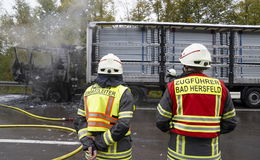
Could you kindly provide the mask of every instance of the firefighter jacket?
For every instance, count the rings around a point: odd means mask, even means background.
[[[220,152],[218,149],[218,136],[221,134],[230,132],[235,128],[237,121],[235,115],[235,111],[230,94],[223,82],[217,79],[208,77],[206,75],[199,73],[192,73],[184,77],[179,78],[169,83],[165,92],[157,107],[157,117],[156,124],[158,128],[164,132],[170,131],[171,137],[168,150],[168,159],[199,159],[201,155],[205,159],[220,159]]]
[[[133,102],[133,97],[131,93],[127,87],[120,85],[114,87],[110,87],[102,88],[97,83],[87,88],[82,99],[82,102],[78,111],[78,116],[75,122],[75,127],[78,132],[79,140],[81,141],[86,138],[87,134],[95,137],[94,143],[98,150],[97,159],[131,159],[131,140],[130,136],[131,132],[129,128],[130,122],[133,116],[134,107]],[[88,157],[88,153],[86,153],[86,158]]]

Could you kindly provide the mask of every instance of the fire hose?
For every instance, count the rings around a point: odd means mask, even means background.
[[[50,128],[63,130],[72,132],[76,133],[76,130],[72,129],[72,128],[60,126],[50,125],[43,125],[25,124],[19,124],[15,125],[0,125],[0,128],[5,128],[22,127],[28,127],[45,128]],[[30,113],[22,109],[15,107],[2,104],[0,104],[1,108],[2,107],[13,109],[21,112],[35,118],[40,119],[46,120],[59,121],[71,121],[74,119],[70,118],[52,118],[40,116]],[[53,160],[63,160],[68,158],[76,154],[82,150],[82,145],[73,151],[62,156],[52,159]]]

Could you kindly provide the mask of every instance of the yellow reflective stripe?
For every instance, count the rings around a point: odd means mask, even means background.
[[[116,153],[117,151],[117,142],[113,143],[115,144],[112,144],[113,149],[112,153]]]
[[[218,132],[220,131],[220,127],[219,125],[215,126],[211,126],[197,125],[189,125],[180,123],[176,123],[176,121],[174,124],[174,128],[185,131],[194,132],[198,132],[213,133]]]
[[[185,154],[185,144],[186,146],[185,140],[185,136],[181,136],[181,140],[182,148],[181,153],[184,154]]]
[[[177,158],[175,159],[195,160],[220,160],[221,158],[221,153],[220,151],[217,155],[211,156],[195,156],[182,154],[178,153],[170,148],[168,146],[168,153],[167,158],[172,159]]]
[[[173,118],[173,120],[179,121],[190,122],[206,123],[220,123],[220,121],[221,117],[217,117],[205,116],[199,116],[183,115],[175,115]]]
[[[129,131],[124,135],[127,136],[131,135],[131,130],[127,130]]]
[[[225,119],[233,117],[236,115],[235,109],[233,109],[233,110],[224,114],[223,113],[222,119]]]
[[[183,110],[182,101],[182,97],[183,96],[179,95],[177,97],[176,95],[177,105],[177,115],[183,115]]]
[[[171,157],[168,152],[167,156],[167,160],[176,160],[176,159]]]
[[[107,145],[111,145],[111,144],[115,143],[115,142],[112,137],[110,130],[107,130],[104,134],[103,132],[103,137],[105,142]]]
[[[133,111],[122,111],[124,112],[120,112],[119,115],[119,119],[122,118],[132,118],[133,116]]]
[[[218,149],[219,151],[218,146],[218,137],[214,138],[212,138],[212,144],[211,142],[212,152],[212,156],[219,154],[218,153]]]
[[[133,111],[137,110],[136,109],[136,105],[133,105]]]
[[[172,121],[170,121],[169,126],[170,124],[170,129],[174,128],[174,122]]]
[[[168,118],[172,118],[172,113],[168,112],[169,111],[164,110],[160,104],[158,104],[157,109],[160,115],[161,115]]]
[[[216,139],[216,154],[214,155],[216,155],[220,152],[219,149],[219,137],[214,138]]]
[[[121,160],[131,160],[132,158],[132,149],[130,149],[128,150],[123,152],[111,153],[107,152],[97,151],[97,155],[96,159],[99,160],[105,160],[109,159],[116,160],[120,159]],[[89,157],[89,153],[87,152],[89,151],[85,152],[85,158],[88,159]]]
[[[111,153],[116,153],[117,149],[117,142],[114,143],[108,147],[108,152]]]
[[[104,152],[100,151],[98,151],[97,156],[98,157],[103,158],[101,157],[106,158],[113,159],[117,159],[121,158],[119,159],[128,158],[130,157],[132,153],[132,149],[130,149],[128,150],[123,152],[111,153]]]
[[[88,131],[93,132],[105,132],[109,129],[102,126],[95,126],[91,127],[93,126],[88,126]]]
[[[86,129],[88,128],[82,128],[84,129],[80,129],[78,132],[78,135],[79,139],[83,138],[83,137],[88,135],[92,135],[93,134]]]
[[[130,155],[129,157],[125,158],[120,158],[120,160],[132,160],[132,156]],[[109,160],[106,158],[96,157],[96,160]],[[118,160],[118,158],[113,158],[111,157],[108,159],[113,160]],[[88,158],[87,157],[87,159],[88,159]]]
[[[216,97],[215,108],[215,116],[219,116],[220,114],[221,98],[221,95],[217,95]]]
[[[81,109],[78,109],[77,114],[84,117],[86,116],[85,111]]]
[[[184,136],[178,134],[176,138],[176,152],[181,154],[185,154],[185,136]]]
[[[120,160],[132,160],[132,155],[131,154],[125,158],[120,158]],[[97,157],[99,156],[97,155],[98,156],[94,159],[99,160],[108,160],[108,158]],[[110,160],[118,160],[118,158],[109,157]],[[89,154],[86,152],[85,158],[88,159],[89,159]]]

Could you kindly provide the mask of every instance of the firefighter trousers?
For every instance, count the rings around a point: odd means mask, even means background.
[[[167,160],[217,160],[221,160],[221,153],[219,150],[219,139],[218,137],[214,138],[207,138],[193,137],[181,135],[175,133],[171,133],[169,142],[168,147]]]
[[[107,159],[114,160],[132,160],[132,149],[131,138],[130,136],[126,136],[119,141],[114,143],[107,148],[107,149],[103,151],[99,150],[97,151],[97,155],[96,159],[99,160],[109,160]],[[88,152],[86,152],[85,157],[87,160],[89,155]]]

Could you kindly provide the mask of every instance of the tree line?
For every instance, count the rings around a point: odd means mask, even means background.
[[[147,21],[154,20],[160,22],[176,22],[195,23],[230,24],[253,25],[260,25],[260,0],[219,0],[215,1],[209,0],[137,0],[137,4],[135,8],[131,11],[129,20],[140,21]]]
[[[15,0],[15,4],[13,7],[13,14],[7,12],[2,8],[0,3],[1,12],[0,19],[0,80],[7,80],[11,79],[9,63],[14,59],[11,55],[13,46],[21,46],[25,47],[40,46],[52,46],[57,47],[62,44],[75,45],[84,45],[86,38],[85,28],[89,21],[115,21],[118,15],[114,0],[36,0],[39,4],[33,8],[24,0]],[[260,25],[260,0],[219,0],[215,1],[211,0],[137,0],[134,7],[129,5],[130,0],[117,0],[121,5],[125,11],[119,20],[130,21],[144,21],[167,22],[203,23],[222,24]]]

